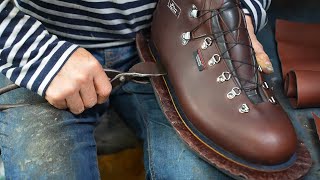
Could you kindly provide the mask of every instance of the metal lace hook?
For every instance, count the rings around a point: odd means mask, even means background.
[[[226,71],[224,72],[217,78],[217,82],[220,83],[224,83],[222,82],[229,81],[231,79],[231,75],[232,76],[230,72]]]
[[[227,94],[227,98],[230,99],[230,100],[235,98],[235,97],[240,95],[241,93],[241,89],[237,87],[236,87],[232,88],[232,90]]]

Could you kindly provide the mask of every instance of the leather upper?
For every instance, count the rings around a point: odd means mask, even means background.
[[[243,159],[254,163],[270,165],[279,164],[287,161],[295,152],[297,145],[297,138],[293,127],[287,115],[279,105],[275,105],[270,89],[267,85],[263,86],[263,82],[254,58],[249,37],[246,28],[244,16],[238,5],[238,1],[232,0],[217,1],[211,0],[160,0],[153,19],[151,33],[151,39],[159,55],[160,61],[167,71],[169,79],[182,111],[195,128],[214,143],[229,152]],[[189,15],[195,7],[199,10],[213,10],[208,13],[203,12],[203,15],[195,18]],[[225,72],[232,74],[229,80],[219,83],[216,79]],[[212,38],[212,44],[205,49],[202,48],[206,37]],[[212,60],[213,55],[219,55],[221,61],[213,65],[208,61]],[[182,35],[187,32],[191,32],[192,39],[185,43]],[[229,99],[227,95],[233,88],[236,92],[235,98]],[[241,92],[234,89],[239,88]]]

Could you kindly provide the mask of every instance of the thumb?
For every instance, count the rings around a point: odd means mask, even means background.
[[[255,52],[256,59],[258,64],[262,69],[263,72],[267,74],[273,73],[274,71],[272,64],[269,57],[265,52],[262,45],[260,43],[256,38],[251,38],[252,40],[252,45]]]
[[[269,74],[273,73],[274,71],[273,67],[270,60],[268,56],[265,52],[259,52],[261,53],[256,53],[256,58],[257,62],[262,69],[264,73]]]
[[[252,45],[255,52],[256,59],[258,64],[262,69],[264,73],[268,74],[273,73],[274,70],[271,62],[269,57],[265,52],[262,45],[261,44],[257,39],[256,34],[255,36],[253,24],[250,16],[246,16],[246,22],[249,35],[252,42]]]

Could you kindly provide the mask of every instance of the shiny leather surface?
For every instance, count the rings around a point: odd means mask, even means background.
[[[253,66],[241,67],[235,73],[242,78],[232,77],[230,81],[220,84],[216,82],[217,77],[224,71],[233,71],[231,66],[236,67],[237,63],[230,64],[226,57],[218,64],[212,67],[207,67],[204,71],[199,71],[193,57],[193,53],[200,48],[204,38],[190,41],[185,47],[181,42],[181,34],[192,29],[208,17],[204,16],[196,19],[190,18],[189,13],[193,3],[200,9],[222,9],[231,4],[235,8],[230,8],[219,16],[217,22],[220,26],[220,32],[236,27],[240,29],[228,34],[223,37],[226,41],[239,40],[245,43],[249,43],[248,33],[245,29],[244,17],[241,10],[235,4],[236,1],[230,0],[223,1],[222,5],[216,1],[184,0],[175,0],[175,3],[180,7],[181,11],[178,17],[168,8],[168,0],[160,0],[155,13],[152,25],[151,38],[160,56],[160,60],[167,71],[171,83],[183,111],[192,124],[208,138],[224,149],[248,161],[260,164],[279,164],[287,161],[294,153],[297,147],[297,139],[292,125],[288,117],[279,105],[275,105],[265,101],[259,102],[266,99],[267,95],[261,94],[258,90],[253,93],[254,96],[260,96],[260,100],[256,101],[257,98],[249,99],[246,93],[242,93],[230,101],[226,95],[233,87],[241,87],[245,84],[240,79],[258,79],[258,76],[253,76],[255,61],[251,55],[251,50],[248,46],[237,45],[228,52],[229,56],[244,63],[250,64]],[[224,50],[221,44],[217,40],[208,49],[201,51],[206,63],[215,53],[221,55]],[[211,34],[213,30],[213,21],[207,21],[193,34]],[[239,114],[239,108],[243,104],[247,104],[250,109],[250,113]]]

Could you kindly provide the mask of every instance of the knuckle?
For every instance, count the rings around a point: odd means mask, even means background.
[[[100,66],[100,63],[94,58],[92,58],[91,61],[88,62],[88,67],[91,68],[95,69]]]
[[[57,100],[51,99],[47,99],[48,103],[55,107],[55,108],[60,109],[66,109],[65,105],[63,105],[64,101],[65,100]]]
[[[47,94],[47,99],[51,104],[55,104],[60,103],[58,102],[64,100],[64,98],[62,94],[58,93],[50,93],[52,94]]]
[[[95,59],[94,58],[90,58],[89,62],[88,60],[86,64],[86,69],[90,71],[96,71],[97,70],[99,66],[101,66],[99,62]]]
[[[76,82],[80,83],[82,83],[80,84],[85,83],[89,81],[89,76],[88,76],[84,74],[80,74],[76,76]]]
[[[70,96],[76,93],[77,92],[77,88],[73,86],[69,85],[66,85],[60,89],[57,89],[53,91],[47,93],[46,95],[46,99],[51,101],[54,102],[58,102],[66,99],[66,97]]]
[[[78,92],[78,90],[74,87],[73,87],[69,86],[71,87],[66,87],[64,90],[64,98],[65,98],[74,94]]]

